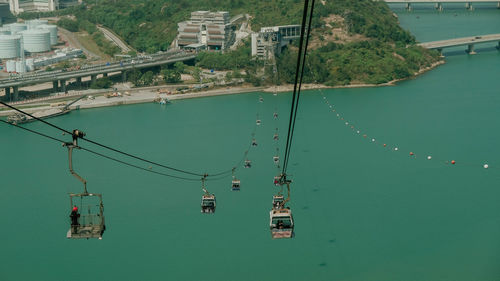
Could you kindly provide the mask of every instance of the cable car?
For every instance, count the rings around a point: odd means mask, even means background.
[[[71,216],[71,226],[67,233],[67,238],[75,239],[86,238],[86,239],[93,238],[103,239],[101,238],[106,228],[105,225],[105,220],[103,212],[104,209],[101,194],[83,193],[79,194],[70,194],[70,205],[73,209]]]
[[[258,145],[256,139],[253,139],[252,142],[252,146],[257,146]]]
[[[103,212],[104,208],[101,194],[88,193],[85,179],[83,178],[73,170],[72,161],[72,153],[74,148],[79,148],[78,143],[78,138],[83,138],[86,134],[78,130],[73,130],[72,135],[73,140],[74,141],[62,144],[68,148],[69,169],[70,173],[82,183],[84,187],[84,192],[77,194],[70,194],[70,205],[73,209],[70,215],[70,228],[67,233],[67,238],[74,239],[87,238],[85,239],[94,238],[102,239],[102,236],[106,228],[105,225],[105,221]]]
[[[263,97],[259,97],[259,102],[263,103],[261,102],[263,102]]]
[[[251,161],[247,159],[248,160],[245,160],[244,168],[251,168]]]
[[[292,213],[289,208],[281,208],[279,209],[272,209],[270,212],[270,228],[272,239],[290,238],[294,237],[294,223]]]
[[[273,209],[279,209],[280,207],[280,205],[282,205],[284,201],[284,196],[282,195],[274,195],[273,197],[273,201],[272,203]]]
[[[240,191],[240,180],[237,179],[233,177],[232,184],[232,191]]]
[[[273,136],[273,140],[278,140],[279,138],[278,134],[276,132]]]
[[[273,185],[280,186],[280,184],[281,176],[275,176],[274,179],[273,183],[275,184]]]
[[[276,112],[275,111],[273,115],[274,119],[277,119],[278,117],[278,113]]]
[[[256,120],[256,125],[261,125],[261,120],[259,119]]]
[[[211,194],[207,192],[202,196],[201,207],[201,213],[215,213],[216,205],[216,200],[215,195]]]
[[[278,164],[279,162],[279,156],[273,156],[273,160],[275,164]]]

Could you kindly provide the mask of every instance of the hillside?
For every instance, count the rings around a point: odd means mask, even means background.
[[[333,1],[323,0],[316,2],[308,73],[314,74],[306,78],[311,82],[315,81],[329,85],[359,84],[364,83],[377,84],[413,76],[417,71],[439,60],[437,52],[429,51],[416,46],[414,37],[398,25],[397,19],[384,2],[368,0],[339,0]],[[167,49],[177,34],[177,23],[189,18],[191,12],[196,10],[229,11],[231,15],[250,14],[252,30],[258,31],[261,26],[293,24],[300,24],[303,2],[299,0],[277,0],[273,1],[253,0],[141,0],[98,0],[86,0],[85,6],[71,11],[76,17],[75,27],[86,30],[96,23],[110,28],[138,51],[151,53]],[[245,46],[236,51],[224,54],[212,53],[200,55],[197,61],[198,65],[203,67],[228,70],[247,69],[248,80],[256,84],[262,83],[258,73],[262,65],[251,60],[249,42]],[[297,48],[292,47],[278,58],[281,82],[292,82]]]

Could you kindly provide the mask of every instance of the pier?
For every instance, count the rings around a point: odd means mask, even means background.
[[[466,9],[473,10],[473,3],[495,3],[497,8],[500,8],[500,0],[382,0],[389,4],[406,4],[406,9],[410,11],[412,8],[412,4],[435,4],[435,8],[440,11],[444,10],[443,9],[443,3],[463,3]]]
[[[457,38],[437,41],[427,42],[422,43],[418,44],[418,45],[428,49],[435,49],[441,52],[444,48],[460,46],[467,46],[466,52],[470,54],[475,54],[473,45],[483,43],[498,42],[497,49],[500,49],[500,34],[489,34],[487,35],[482,35],[467,37]]]

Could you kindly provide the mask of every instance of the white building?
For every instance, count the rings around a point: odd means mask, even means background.
[[[220,12],[198,11],[191,13],[191,20],[178,23],[178,35],[176,41],[176,47],[183,47],[194,44],[197,45],[202,44],[206,46],[206,49],[213,50],[223,50],[229,47],[234,40],[235,35],[230,21],[229,13],[224,11]]]
[[[300,25],[287,25],[285,26],[262,27],[259,33],[253,33],[251,46],[252,46],[252,56],[256,56],[262,59],[270,59],[274,55],[279,55],[285,46],[289,44],[294,40],[300,38]]]
[[[24,12],[35,12],[42,11],[40,12],[52,11],[56,10],[60,8],[64,8],[76,5],[82,1],[80,0],[9,0],[10,10],[13,14],[18,14]]]

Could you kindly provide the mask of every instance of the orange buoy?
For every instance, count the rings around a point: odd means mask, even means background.
[[[455,164],[456,163],[455,160],[451,160],[451,164]]]
[[[384,144],[382,145],[385,147],[388,145]]]
[[[365,134],[362,136],[366,138],[368,136]]]
[[[415,154],[412,152],[410,152],[410,156],[413,156]]]

